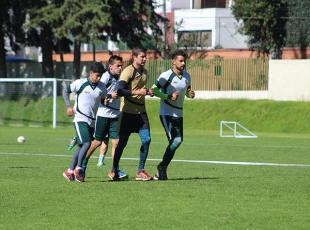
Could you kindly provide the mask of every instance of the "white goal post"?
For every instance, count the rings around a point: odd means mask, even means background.
[[[244,138],[257,138],[258,136],[253,133],[243,126],[237,122],[235,121],[221,121],[220,124],[220,135],[221,137],[225,137]],[[223,128],[226,128],[227,132],[226,130],[225,134]]]
[[[56,128],[57,124],[57,82],[67,82],[71,83],[72,81],[73,80],[66,79],[46,78],[0,78],[0,83],[24,83],[29,84],[32,82],[42,82],[42,85],[46,84],[46,82],[51,82],[53,86],[52,87],[52,91],[49,86],[49,90],[44,93],[46,94],[41,94],[39,95],[43,98],[48,97],[53,97],[53,128]],[[4,86],[3,85],[0,91],[0,96],[5,96],[6,92],[7,93]]]

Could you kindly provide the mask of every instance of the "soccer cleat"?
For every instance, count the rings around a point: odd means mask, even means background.
[[[142,170],[142,171],[137,173],[135,179],[136,180],[147,181],[152,180],[152,177],[148,175],[145,171],[146,170]]]
[[[128,175],[121,169],[119,171],[119,178],[122,179],[128,179]]]
[[[120,179],[119,174],[114,172],[114,171],[111,170],[108,176],[109,176],[110,179],[114,181],[119,181]]]
[[[76,136],[74,137],[70,140],[70,142],[68,146],[68,150],[70,151],[77,143],[77,137]]]
[[[74,181],[74,174],[69,172],[67,169],[63,174],[64,177],[69,181]]]
[[[84,174],[81,168],[77,168],[74,170],[75,180],[79,182],[84,182]]]
[[[100,167],[104,167],[107,166],[103,163],[98,163],[97,166]]]
[[[158,165],[157,167],[158,171],[155,175],[154,178],[154,180],[168,180],[168,179],[166,171],[167,171],[167,167],[165,166]]]

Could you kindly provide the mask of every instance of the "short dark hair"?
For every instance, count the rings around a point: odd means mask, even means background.
[[[117,55],[113,55],[109,58],[108,63],[109,65],[113,65],[115,62],[116,61],[121,61],[122,63],[123,59],[123,58]]]
[[[101,62],[94,62],[91,67],[90,70],[91,71],[95,73],[99,73],[102,74],[106,72],[106,71],[104,67]]]
[[[172,59],[174,59],[178,56],[183,56],[186,60],[187,56],[186,53],[182,50],[177,50],[175,51],[174,51],[172,55]]]
[[[132,51],[132,56],[138,56],[140,52],[142,52],[146,54],[147,53],[147,49],[141,46],[137,46],[133,48]]]

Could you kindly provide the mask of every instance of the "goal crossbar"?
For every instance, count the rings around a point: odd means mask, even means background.
[[[53,82],[53,128],[56,128],[57,124],[57,81],[67,81],[72,82],[71,80],[67,79],[48,78],[0,78],[0,82]]]
[[[220,124],[220,136],[222,137],[226,137],[243,138],[257,138],[258,136],[237,122],[235,121],[221,121]],[[224,134],[223,131],[223,127],[225,127],[232,131],[232,134]],[[242,130],[240,131],[237,131],[237,130],[238,128]],[[246,134],[242,134],[240,133],[241,131]]]

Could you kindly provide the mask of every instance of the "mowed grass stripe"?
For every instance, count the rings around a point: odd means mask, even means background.
[[[175,159],[171,161],[174,162],[195,163],[221,164],[234,165],[239,165],[260,166],[277,166],[298,167],[310,167],[310,164],[292,164],[274,163],[254,162],[242,162],[222,161],[216,161],[196,160],[181,160]],[[5,155],[13,155],[34,156],[39,156],[58,157],[73,157],[70,155],[48,154],[41,154],[21,153],[10,153],[0,152],[0,154]],[[139,158],[129,158],[123,157],[122,160],[132,160],[139,161]],[[147,161],[161,161],[161,159],[158,159],[148,158]],[[99,158],[96,156],[92,156],[92,158]],[[111,159],[111,157],[110,157],[106,157],[104,158]]]

